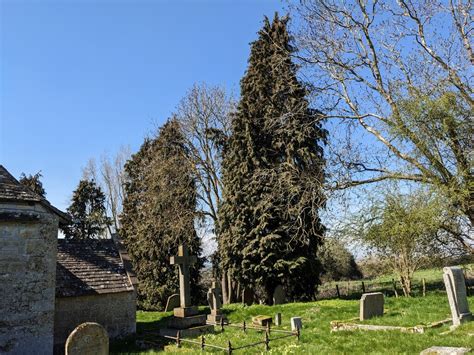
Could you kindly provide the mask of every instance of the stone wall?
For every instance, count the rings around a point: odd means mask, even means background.
[[[0,203],[0,353],[31,354],[50,354],[53,349],[53,339],[55,282],[58,226],[57,216],[50,213],[37,203]]]
[[[105,327],[108,333],[110,338],[116,338],[135,333],[136,329],[136,299],[134,290],[127,292],[123,292],[102,294],[73,297],[64,297],[56,299],[56,307],[54,329],[54,340],[56,349],[63,346],[69,334],[80,324],[86,322],[95,322],[100,324]]]

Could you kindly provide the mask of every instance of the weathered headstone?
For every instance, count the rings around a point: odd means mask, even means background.
[[[88,323],[83,323],[74,329],[68,337],[65,346],[65,355],[82,355],[86,354],[101,355],[109,355],[109,341],[108,334],[104,327],[97,323],[87,322]]]
[[[266,326],[272,323],[272,317],[269,316],[259,315],[257,316],[252,317],[252,323],[256,325],[262,326]]]
[[[221,291],[216,281],[213,281],[210,289],[207,294],[208,298],[208,302],[211,310],[211,314],[207,316],[207,321],[211,323],[216,323],[220,321],[222,317],[221,308],[222,304],[221,299]]]
[[[419,354],[422,355],[461,355],[469,353],[471,349],[470,348],[458,347],[450,347],[434,346],[424,350]]]
[[[165,312],[173,311],[174,309],[180,306],[180,295],[178,294],[174,294],[170,296],[169,295],[165,309]]]
[[[469,310],[469,306],[467,298],[467,294],[463,272],[459,267],[445,267],[443,270],[443,277],[446,289],[452,316],[453,327],[455,327],[466,321],[472,320],[473,316]]]
[[[367,293],[363,294],[360,300],[360,321],[364,320],[369,319],[376,316],[383,316],[384,310],[384,295],[380,292],[376,292],[372,293]]]
[[[253,290],[248,288],[247,288],[243,290],[242,295],[242,303],[248,306],[252,305],[254,302],[255,295]]]
[[[280,285],[278,285],[275,289],[273,295],[273,304],[275,305],[282,304],[286,302],[286,296],[284,288]]]
[[[281,313],[276,313],[275,318],[275,324],[276,326],[280,326],[281,324]]]
[[[291,320],[291,329],[292,331],[296,331],[298,329],[302,330],[302,321],[301,317],[292,317]]]
[[[178,255],[170,257],[170,264],[174,265],[178,265],[179,269],[180,300],[180,307],[174,309],[174,315],[177,317],[184,317],[193,315],[198,313],[196,307],[191,307],[190,284],[190,273],[189,266],[193,264],[197,261],[197,256],[190,256],[188,250],[187,246],[180,245],[178,248]]]

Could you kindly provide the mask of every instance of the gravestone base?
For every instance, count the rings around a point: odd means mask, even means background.
[[[219,312],[211,311],[211,314],[207,315],[207,322],[210,323],[220,323],[221,319],[225,319],[224,315]]]
[[[184,318],[178,317],[174,317],[170,319],[167,323],[167,326],[170,328],[180,329],[184,329],[192,327],[192,326],[205,325],[206,321],[206,315],[193,315],[195,316],[183,317]]]
[[[200,325],[198,326],[192,327],[184,329],[168,328],[164,328],[160,329],[160,335],[165,336],[177,337],[178,331],[180,332],[180,337],[195,337],[204,334],[214,333],[214,326],[212,325]]]
[[[179,308],[174,308],[173,313],[174,311],[174,316],[177,317],[181,318],[193,316],[198,314],[198,310],[197,307],[177,307]]]

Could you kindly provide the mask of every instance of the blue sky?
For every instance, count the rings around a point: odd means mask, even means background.
[[[35,173],[41,170],[48,200],[64,210],[81,176],[81,169],[91,157],[99,158],[104,152],[112,154],[123,145],[129,145],[133,152],[137,150],[144,137],[168,117],[193,83],[200,82],[223,85],[238,96],[240,79],[244,73],[249,53],[249,43],[255,39],[264,15],[271,17],[277,10],[284,14],[284,3],[270,0],[208,1],[143,1],[82,0],[68,1],[0,0],[0,162],[17,178],[22,172]]]

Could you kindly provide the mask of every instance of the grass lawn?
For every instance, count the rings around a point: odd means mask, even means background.
[[[441,346],[474,347],[474,321],[464,325],[453,332],[447,333],[449,325],[427,330],[424,334],[411,334],[392,331],[356,331],[330,332],[330,321],[335,320],[349,320],[358,316],[359,304],[358,300],[325,300],[316,302],[300,303],[293,303],[275,306],[256,305],[248,307],[237,304],[227,306],[223,309],[232,323],[239,323],[245,320],[249,323],[252,316],[261,314],[273,316],[278,312],[282,313],[283,325],[277,329],[290,329],[290,316],[300,316],[303,320],[303,328],[299,342],[293,337],[270,342],[270,353],[278,354],[357,353],[408,353],[417,354],[424,349],[436,345]],[[364,322],[368,324],[377,324],[407,326],[424,325],[451,317],[446,294],[441,292],[432,292],[425,297],[409,298],[385,297],[385,317],[375,318]],[[153,334],[171,314],[158,312],[137,312],[137,338],[153,339],[157,343],[155,348],[141,351],[150,354],[162,351],[166,341]],[[206,335],[206,342],[214,345],[227,346],[227,340],[231,341],[234,347],[262,340],[265,334],[249,329],[246,334],[240,329],[226,327],[222,334],[218,329],[214,335]],[[140,347],[135,344],[135,338],[111,344],[111,353],[140,353]],[[167,346],[167,352],[181,352],[197,353],[201,351],[198,345],[185,345],[179,349],[174,346]],[[240,354],[264,352],[264,344],[235,352]],[[469,301],[471,310],[474,309],[474,297],[470,296]],[[277,334],[272,332],[271,337]]]

